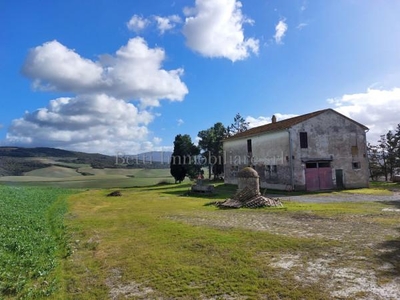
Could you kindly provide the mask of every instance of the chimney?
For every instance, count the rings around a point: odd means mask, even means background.
[[[276,117],[274,114],[271,119],[272,121],[272,123],[276,123],[277,119],[276,121]]]

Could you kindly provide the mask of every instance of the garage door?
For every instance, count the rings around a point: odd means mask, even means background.
[[[306,189],[309,191],[324,190],[328,190],[333,188],[332,169],[329,162],[324,161],[318,162],[307,162],[305,171],[306,183]]]

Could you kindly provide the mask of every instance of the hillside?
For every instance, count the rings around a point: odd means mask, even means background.
[[[171,154],[170,152],[148,152],[136,155],[132,155],[119,157],[100,154],[86,153],[53,148],[41,147],[33,148],[11,147],[0,147],[0,176],[19,176],[34,170],[41,169],[53,166],[76,169],[80,167],[87,166],[97,169],[112,168],[125,168],[158,169],[169,168],[169,161]]]

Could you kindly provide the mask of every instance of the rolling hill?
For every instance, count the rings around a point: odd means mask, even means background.
[[[79,168],[88,167],[95,169],[130,169],[134,168],[147,169],[164,169],[169,168],[169,162],[172,152],[148,152],[135,155],[112,156],[101,154],[86,153],[46,147],[29,148],[17,147],[0,147],[0,176],[20,176],[35,170],[49,168],[48,170],[57,170],[62,173],[72,173],[76,171],[82,175],[92,175],[80,173]],[[62,168],[71,169],[71,172]]]

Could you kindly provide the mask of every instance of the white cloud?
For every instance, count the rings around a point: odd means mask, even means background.
[[[157,24],[157,26],[161,34],[163,34],[167,31],[172,29],[177,25],[175,24],[180,23],[182,22],[181,18],[177,15],[172,15],[167,17],[155,16],[154,19],[156,20]]]
[[[283,43],[282,40],[285,35],[288,28],[287,24],[285,23],[286,19],[283,19],[279,21],[275,28],[275,33],[274,37],[275,41],[277,44],[281,44]]]
[[[243,16],[241,9],[242,5],[241,2],[234,0],[196,0],[195,7],[185,9],[186,18],[183,33],[186,38],[186,43],[188,47],[206,57],[222,57],[234,61],[246,59],[252,52],[257,54],[259,49],[259,40],[251,38],[245,39],[243,29],[243,24],[248,23],[253,25],[254,21]]]
[[[138,15],[133,15],[126,25],[127,25],[128,29],[137,33],[138,33],[147,27],[150,23],[150,21],[149,20]]]
[[[380,135],[385,134],[390,130],[394,130],[400,122],[400,88],[387,89],[389,90],[368,88],[366,92],[354,94],[346,94],[338,98],[328,99],[328,103],[333,104],[335,110],[345,115],[366,126],[370,129],[367,135],[368,141],[374,144],[378,140]]]
[[[72,91],[93,88],[100,84],[102,79],[103,68],[91,60],[83,58],[73,50],[67,48],[56,40],[46,43],[33,49],[31,49],[23,66],[22,70],[25,75],[33,79],[33,87],[47,90],[53,90]]]
[[[303,23],[299,23],[296,28],[296,29],[301,30],[305,27],[308,26],[308,23],[302,22]]]
[[[115,55],[104,55],[96,62],[82,57],[74,51],[55,41],[48,42],[31,50],[23,66],[23,73],[33,80],[34,87],[40,89],[70,92],[79,94],[98,93],[105,93],[111,96],[128,100],[139,100],[143,106],[158,106],[161,99],[168,99],[172,101],[182,101],[188,90],[186,86],[181,80],[183,69],[167,70],[161,68],[166,55],[162,48],[149,48],[145,40],[139,36],[129,40],[127,44],[119,49]]]
[[[50,101],[47,107],[31,112],[26,112],[22,118],[13,120],[6,137],[7,144],[26,146],[42,146],[57,147],[82,151],[113,154],[117,152],[136,153],[160,146],[162,139],[152,136],[147,127],[156,115],[145,109],[149,106],[158,106],[160,100],[181,101],[188,92],[186,85],[180,80],[184,69],[166,70],[161,68],[166,55],[162,48],[149,48],[144,39],[139,36],[130,40],[113,55],[103,55],[96,61],[84,58],[74,51],[55,41],[48,42],[31,50],[23,66],[23,73],[33,80],[33,86],[38,89],[74,93],[78,96],[60,98]],[[138,100],[142,109],[127,101]]]
[[[182,119],[178,119],[177,121],[177,125],[180,126],[184,124],[184,121]]]
[[[251,128],[261,126],[272,122],[271,120],[272,116],[270,117],[260,116],[256,118],[251,116],[248,116],[245,118],[246,122],[249,122],[249,127]],[[276,113],[274,114],[277,120],[278,121],[279,121],[297,116],[298,115],[292,114],[286,114]]]
[[[149,133],[146,126],[153,120],[154,116],[146,111],[141,111],[132,104],[103,94],[95,95],[78,96],[73,98],[59,98],[50,101],[47,107],[39,109],[33,112],[26,112],[22,118],[13,120],[6,137],[6,142],[13,145],[58,147],[82,151],[114,154],[120,151],[127,153],[139,152],[148,148],[147,141]],[[155,144],[161,141],[154,139]]]

